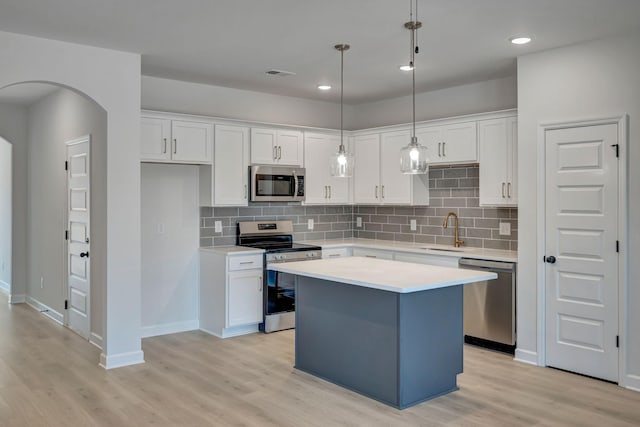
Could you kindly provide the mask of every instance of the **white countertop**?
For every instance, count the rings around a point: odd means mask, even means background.
[[[218,253],[224,255],[231,255],[229,256],[238,255],[242,255],[263,254],[265,250],[261,249],[253,248],[241,246],[221,246],[215,247],[211,246],[209,247],[199,247],[200,251],[204,251]]]
[[[399,293],[409,293],[498,278],[495,273],[411,263],[362,257],[345,257],[341,258],[269,264],[268,269],[276,271],[370,288]]]
[[[319,240],[303,241],[299,243],[310,244],[320,246],[324,249],[339,247],[359,247],[375,249],[389,250],[412,253],[435,255],[460,258],[465,257],[499,261],[517,262],[517,252],[513,251],[468,247],[464,247],[456,248],[451,246],[421,243],[416,243],[357,238],[351,239],[341,239]]]

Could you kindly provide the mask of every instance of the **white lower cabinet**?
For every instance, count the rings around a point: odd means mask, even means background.
[[[352,256],[352,248],[348,247],[343,247],[339,248],[322,248],[322,258],[325,259],[335,258],[346,257]]]
[[[389,251],[385,250],[375,249],[359,247],[353,247],[353,256],[359,256],[373,258],[392,260],[393,258],[393,251]]]
[[[205,249],[200,249],[200,329],[221,338],[225,338],[258,331],[258,324],[262,322],[263,312],[263,254],[245,254],[241,252],[228,252]]]

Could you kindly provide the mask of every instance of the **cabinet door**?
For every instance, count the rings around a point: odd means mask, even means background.
[[[356,136],[354,140],[355,163],[354,174],[354,202],[361,204],[380,204],[380,137],[377,135]]]
[[[384,133],[381,137],[381,195],[383,204],[402,204],[411,203],[412,187],[412,175],[404,174],[400,172],[400,150],[410,142],[410,131],[400,131],[398,132]]]
[[[171,155],[170,153],[171,147],[171,121],[167,119],[162,119],[143,117],[141,119],[141,130],[140,155],[142,161],[149,160],[153,161],[162,160],[169,160]]]
[[[331,176],[330,167],[329,163],[332,156],[338,151],[340,143],[340,136],[332,136],[328,138],[326,145],[328,146],[326,152],[327,154],[325,166],[327,171],[328,197],[328,204],[346,204],[351,202],[350,197],[350,188],[353,178],[337,177]],[[344,144],[348,152],[352,152],[351,144],[349,142],[347,138],[344,139]]]
[[[304,137],[304,151],[306,168],[305,185],[305,204],[324,204],[328,203],[329,192],[328,188],[329,182],[329,157],[332,152],[327,136],[319,134],[313,134],[307,133]]]
[[[479,199],[480,205],[498,206],[508,204],[507,194],[508,192],[508,159],[510,150],[508,146],[508,134],[511,130],[507,128],[507,119],[481,120],[478,124],[479,146]]]
[[[246,206],[248,202],[248,176],[249,154],[249,127],[215,125],[214,160],[214,206]]]
[[[444,163],[464,163],[477,161],[477,136],[476,121],[449,125],[443,127],[443,141],[441,149],[441,153]]]
[[[172,160],[176,161],[193,163],[208,164],[212,164],[213,136],[213,125],[206,123],[179,121],[172,121]]]
[[[276,152],[277,156],[277,164],[288,165],[303,166],[303,135],[301,131],[279,130],[277,133],[277,148]]]
[[[508,158],[507,159],[507,186],[508,184],[507,193],[509,204],[513,206],[517,206],[518,200],[518,157],[517,150],[518,134],[517,117],[507,118],[508,142],[507,151]]]
[[[263,295],[262,288],[263,284],[262,279],[262,270],[246,270],[248,271],[229,272],[228,276],[227,327],[231,327],[262,322],[262,307]]]
[[[444,163],[444,159],[441,157],[442,137],[442,127],[432,126],[433,127],[420,128],[416,129],[416,136],[419,143],[427,148],[427,154],[429,159],[429,163],[432,164]]]
[[[277,133],[275,129],[269,129],[251,128],[251,148],[250,152],[251,164],[275,164],[277,157],[277,142],[276,144]]]

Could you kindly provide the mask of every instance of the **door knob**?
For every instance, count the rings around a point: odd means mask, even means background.
[[[556,262],[556,258],[553,256],[549,256],[545,258],[545,260],[547,263],[554,264]]]
[[[82,252],[78,255],[82,258],[87,257],[88,259],[89,255],[89,251],[85,252]]]

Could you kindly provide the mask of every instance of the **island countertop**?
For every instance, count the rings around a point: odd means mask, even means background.
[[[268,264],[268,269],[291,274],[298,275],[364,287],[399,293],[408,293],[434,289],[493,279],[497,278],[496,274],[490,272],[460,269],[395,261],[363,257],[347,257],[343,258]]]

